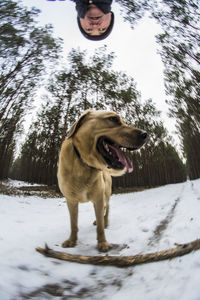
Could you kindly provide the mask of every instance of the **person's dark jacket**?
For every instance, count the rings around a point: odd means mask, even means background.
[[[76,8],[78,15],[80,18],[84,18],[88,8],[89,2],[88,0],[71,0],[74,1],[76,4]],[[105,14],[109,13],[111,10],[111,8],[112,0],[93,0],[92,3],[94,4]]]

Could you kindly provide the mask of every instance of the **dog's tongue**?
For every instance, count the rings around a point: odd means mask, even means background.
[[[133,167],[132,163],[128,157],[126,157],[124,153],[116,146],[109,145],[109,148],[112,153],[112,154],[116,155],[118,159],[126,168],[128,173],[131,173],[133,171]]]

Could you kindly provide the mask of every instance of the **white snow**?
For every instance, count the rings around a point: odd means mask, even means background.
[[[200,250],[178,258],[165,261],[124,268],[84,265],[47,258],[36,252],[35,248],[39,246],[43,247],[45,242],[53,249],[78,254],[94,255],[98,254],[96,247],[96,229],[92,224],[94,220],[94,211],[91,203],[79,204],[79,240],[76,248],[63,249],[60,245],[69,236],[69,217],[64,198],[44,199],[32,196],[12,196],[0,195],[0,300],[38,299],[72,299],[137,300],[178,300],[200,300]],[[110,225],[106,231],[106,237],[109,242],[123,246],[121,250],[114,249],[109,252],[110,255],[133,255],[139,253],[145,253],[174,247],[174,243],[185,243],[200,238],[200,179],[178,184],[164,186],[140,192],[112,196],[111,201]],[[161,223],[166,225],[158,227]]]
[[[13,180],[9,179],[5,181],[4,180],[4,184],[6,184],[12,187],[16,187],[27,186],[40,186],[40,184],[38,184],[34,183],[34,184],[23,181]]]

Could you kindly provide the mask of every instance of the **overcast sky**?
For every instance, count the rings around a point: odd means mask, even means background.
[[[33,6],[40,9],[41,13],[38,18],[39,24],[43,25],[49,23],[53,24],[55,36],[60,37],[64,40],[64,56],[66,57],[69,52],[72,48],[78,48],[92,54],[96,48],[97,48],[107,44],[109,52],[114,51],[116,56],[113,67],[114,69],[123,71],[134,78],[137,84],[137,88],[142,94],[142,100],[152,98],[155,103],[157,108],[162,111],[162,118],[171,134],[174,129],[174,122],[166,117],[168,107],[165,103],[166,96],[164,92],[163,73],[163,65],[160,56],[157,52],[158,45],[156,44],[155,35],[162,31],[159,26],[155,21],[146,17],[141,20],[135,27],[133,31],[131,28],[129,23],[124,21],[120,13],[120,6],[113,1],[112,10],[115,15],[115,24],[111,35],[106,39],[102,41],[91,41],[84,38],[79,31],[76,20],[77,14],[75,8],[75,4],[69,0],[57,0],[53,1],[45,0],[23,0],[22,3],[29,7]]]

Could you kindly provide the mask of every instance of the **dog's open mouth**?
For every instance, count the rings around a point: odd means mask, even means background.
[[[109,139],[105,137],[100,137],[97,142],[97,149],[103,157],[108,165],[108,167],[119,170],[126,168],[129,173],[133,171],[133,166],[131,161],[130,160],[123,151],[123,149],[127,149],[132,151],[138,149],[136,148],[126,148],[122,146],[115,143]]]

